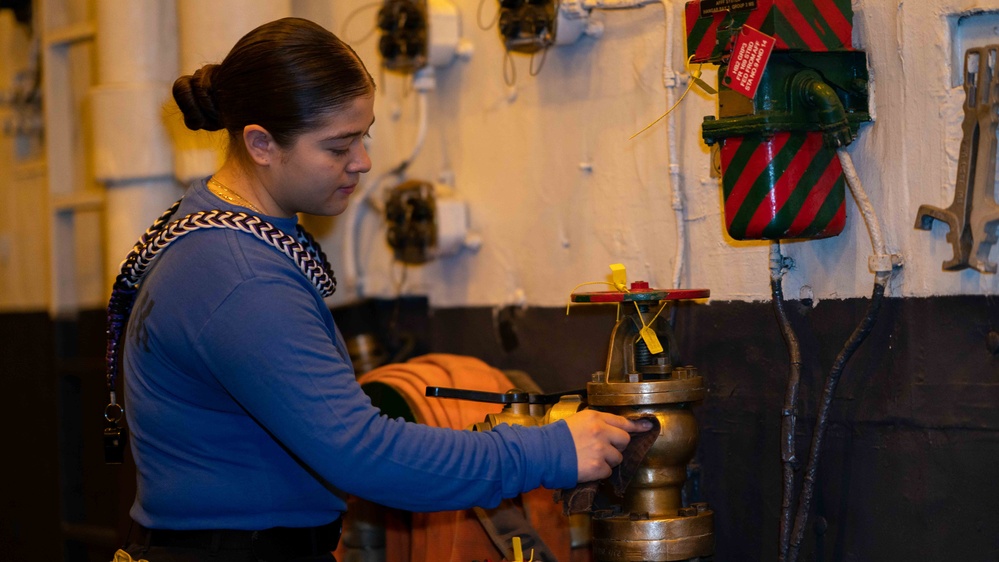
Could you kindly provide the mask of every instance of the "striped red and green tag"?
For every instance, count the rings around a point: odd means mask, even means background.
[[[840,163],[834,150],[824,147],[821,133],[814,132],[802,133],[780,132],[769,138],[749,137],[730,137],[721,142],[725,220],[729,235],[736,240],[805,238],[812,239],[834,236],[842,232],[845,222],[845,180]]]
[[[694,63],[718,62],[731,51],[730,33],[721,33],[725,40],[719,43],[719,30],[727,30],[747,25],[775,38],[777,50],[800,50],[814,52],[822,52],[852,49],[852,26],[853,12],[850,0],[758,0],[754,9],[723,11],[711,13],[702,17],[700,0],[692,0],[685,5],[685,14],[687,37],[687,53]]]

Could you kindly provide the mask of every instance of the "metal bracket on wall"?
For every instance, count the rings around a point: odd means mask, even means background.
[[[989,253],[999,239],[999,205],[995,200],[997,145],[997,125],[999,121],[999,73],[997,69],[997,56],[999,44],[967,49],[965,56],[964,85],[966,100],[964,105],[963,136],[960,150],[955,194],[952,204],[946,209],[921,204],[917,214],[915,229],[930,230],[934,219],[947,223],[949,230],[946,238],[953,248],[953,257],[943,263],[943,270],[956,271],[971,267],[983,273],[996,273],[997,263],[987,261]]]

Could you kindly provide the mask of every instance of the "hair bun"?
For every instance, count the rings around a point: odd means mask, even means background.
[[[177,79],[173,86],[173,96],[184,116],[184,123],[190,130],[202,130],[215,131],[223,129],[212,86],[212,77],[219,65],[215,64],[207,64],[190,75],[184,75]]]

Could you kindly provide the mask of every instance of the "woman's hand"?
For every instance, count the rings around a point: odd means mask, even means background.
[[[651,423],[643,420],[633,421],[613,414],[587,409],[572,415],[565,419],[572,435],[577,456],[579,483],[606,478],[611,475],[612,468],[621,463],[623,459],[622,452],[630,441],[629,433],[635,433],[651,429]]]

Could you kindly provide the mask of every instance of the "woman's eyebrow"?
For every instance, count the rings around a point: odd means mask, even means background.
[[[364,135],[373,126],[375,119],[373,118],[370,124],[365,130],[361,131],[354,131],[346,132],[323,139],[323,141],[332,141],[345,139]]]

